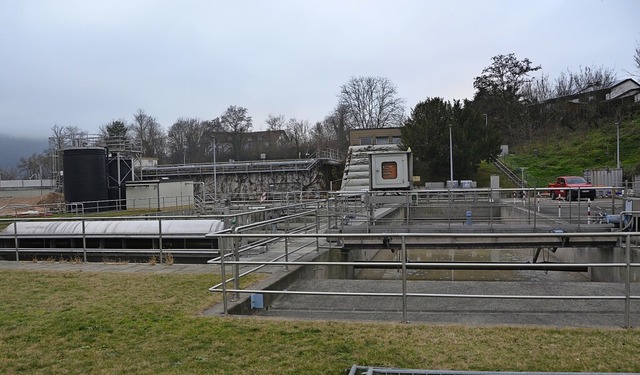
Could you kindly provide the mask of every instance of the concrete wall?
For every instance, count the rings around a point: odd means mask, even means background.
[[[284,271],[275,273],[269,278],[258,283],[253,289],[274,290],[281,290],[285,289],[298,280],[304,279],[325,278],[330,278],[331,275],[336,276],[340,273],[346,272],[345,267],[329,266],[319,266],[302,266],[290,267],[290,272]],[[298,261],[346,261],[348,255],[337,249],[327,250],[317,254],[312,253],[304,256]],[[237,303],[229,307],[229,314],[251,314],[255,311],[251,310],[250,296],[243,295]],[[278,295],[274,294],[263,294],[263,301],[266,309]]]
[[[205,191],[208,196],[213,196],[215,191],[218,198],[229,196],[234,197],[245,197],[249,199],[258,199],[263,192],[288,192],[311,191],[320,191],[327,190],[327,186],[329,178],[325,175],[329,172],[326,168],[315,168],[311,171],[305,170],[293,170],[285,172],[241,173],[233,173],[217,174],[215,179],[217,185],[214,189],[214,179],[212,175],[204,175],[198,180],[205,183]]]
[[[571,263],[622,263],[626,262],[625,251],[625,247],[568,247],[566,248],[559,248],[552,254],[560,261]],[[618,267],[589,267],[589,276],[592,281],[609,282],[624,282],[626,279],[626,269]],[[522,220],[530,215],[526,209],[518,209],[518,207],[513,207],[505,206],[502,212],[502,219],[505,220],[511,218]],[[557,225],[562,224],[556,219],[537,214],[536,221],[538,225]],[[640,262],[640,249],[636,246],[632,246],[631,251],[631,262],[636,263]],[[640,268],[631,268],[631,282],[640,282]],[[632,240],[632,242],[637,243],[638,239]]]
[[[24,197],[31,197],[45,195],[54,192],[54,190],[50,188],[27,188],[23,189],[0,189],[0,198]]]
[[[554,254],[557,259],[561,261],[573,263],[626,263],[626,247],[615,247],[592,247],[570,248],[558,248]],[[589,267],[589,276],[592,281],[621,283],[626,281],[626,269],[623,267]],[[631,263],[636,263],[640,262],[640,249],[636,246],[631,246]],[[640,269],[636,267],[631,269],[630,278],[631,282],[640,282]]]
[[[54,181],[49,179],[37,180],[0,180],[0,197],[4,198],[7,197],[30,197],[44,195],[54,191]]]

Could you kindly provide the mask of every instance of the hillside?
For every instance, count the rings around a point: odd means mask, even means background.
[[[583,175],[583,171],[587,169],[603,169],[616,167],[616,126],[613,122],[599,127],[580,131],[568,131],[556,136],[533,141],[514,147],[510,147],[510,155],[502,159],[512,170],[520,175],[521,167],[525,168],[524,176],[530,187],[541,187],[545,186],[559,175]],[[625,180],[632,181],[634,176],[640,173],[640,116],[636,115],[633,119],[620,121],[620,160]]]
[[[27,158],[35,153],[42,153],[48,145],[48,138],[32,138],[16,137],[0,133],[0,169],[4,168],[8,169],[15,168],[22,157]]]

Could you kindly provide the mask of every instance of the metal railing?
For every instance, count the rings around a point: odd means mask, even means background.
[[[195,242],[205,240],[204,233],[163,233],[163,223],[178,220],[218,220],[225,224],[221,233],[231,232],[235,229],[240,233],[259,233],[271,231],[271,225],[283,225],[287,231],[297,232],[301,228],[316,228],[316,220],[320,218],[317,211],[321,203],[316,201],[289,205],[263,208],[227,214],[211,215],[159,215],[100,217],[77,216],[71,217],[24,217],[0,218],[0,254],[14,254],[13,258],[18,261],[29,255],[37,254],[42,257],[51,254],[64,254],[71,257],[80,255],[85,263],[89,256],[117,254],[135,256],[154,256],[161,264],[166,258],[166,254],[171,253],[175,256],[217,256],[219,252],[217,244],[206,248],[184,245],[177,247],[175,240],[180,239]],[[86,227],[90,222],[109,221],[158,221],[157,230],[147,233],[118,233],[114,232],[94,233],[86,233]],[[78,233],[42,233],[20,232],[20,222],[60,222],[78,226]],[[120,246],[105,247],[104,241],[120,241]],[[148,246],[140,247],[140,239],[145,239]],[[260,246],[261,242],[255,242],[252,246]],[[34,240],[38,240],[38,246],[34,246]],[[5,227],[13,230],[8,232]]]
[[[505,189],[469,188],[460,189],[445,189],[398,191],[329,192],[329,196],[334,199],[332,205],[335,209],[329,214],[343,215],[347,222],[358,225],[368,231],[387,229],[391,226],[408,228],[423,225],[440,225],[437,230],[458,231],[463,224],[471,229],[486,227],[488,231],[499,230],[500,226],[521,227],[520,230],[544,232],[553,229],[564,229],[571,226],[571,231],[594,231],[593,225],[598,225],[602,230],[606,230],[607,216],[618,215],[625,207],[625,202],[630,199],[638,199],[615,196],[604,197],[592,200],[583,197],[580,191],[575,192],[574,200],[568,201],[562,199],[552,200],[549,195],[552,188]],[[394,209],[396,216],[389,215]],[[404,209],[404,213],[399,214],[399,209]]]
[[[448,370],[437,370],[396,368],[392,368],[375,366],[364,366],[354,365],[349,369],[345,370],[345,375],[610,375],[613,373],[595,372],[530,372],[494,371],[470,371]],[[628,373],[616,372],[615,375],[632,375],[637,373]]]
[[[161,264],[166,260],[168,252],[182,256],[215,256],[219,250],[209,245],[204,249],[202,243],[200,247],[189,247],[187,241],[203,242],[203,234],[190,232],[167,232],[163,230],[163,223],[179,220],[202,220],[202,217],[186,216],[128,216],[126,217],[77,217],[55,218],[24,218],[0,219],[0,224],[7,224],[10,231],[4,230],[0,232],[0,254],[6,254],[13,253],[16,261],[24,260],[27,255],[41,257],[54,254],[70,258],[81,255],[82,261],[87,262],[89,256],[110,256],[110,255],[155,257]],[[106,230],[102,233],[87,233],[87,227],[90,223],[101,221],[142,221],[157,222],[154,229],[146,233],[126,233],[110,232]],[[21,232],[19,224],[24,222],[68,223],[69,228],[79,226],[77,231],[62,233],[34,233],[28,230]],[[140,247],[143,242],[148,246]],[[132,243],[131,247],[127,245],[128,241]]]
[[[301,234],[284,233],[274,234],[248,234],[235,232],[222,234],[208,234],[207,238],[219,238],[221,256],[208,262],[219,265],[223,282],[211,287],[208,291],[222,294],[224,315],[228,315],[229,294],[233,295],[235,300],[241,294],[301,295],[354,297],[356,296],[402,298],[402,322],[407,322],[408,298],[428,298],[432,297],[449,298],[514,300],[613,300],[624,301],[624,327],[630,327],[630,301],[640,299],[640,295],[631,295],[631,281],[632,269],[640,267],[640,263],[631,262],[631,239],[640,237],[640,232],[553,233],[394,233],[374,234],[370,233],[356,234],[307,233]],[[525,241],[533,236],[556,239],[560,245],[567,238],[586,236],[593,238],[615,238],[625,248],[625,258],[624,262],[550,263],[527,263],[527,269],[536,270],[559,270],[593,268],[618,268],[625,270],[624,293],[620,295],[558,295],[474,294],[420,293],[408,292],[408,273],[407,240],[417,242],[431,238],[446,237],[456,240],[473,237],[485,239],[490,245],[500,238],[518,238]],[[239,278],[266,266],[297,267],[313,266],[370,267],[393,267],[399,269],[401,274],[398,292],[356,292],[299,290],[281,289],[277,290],[257,289],[240,289]],[[384,237],[394,239],[396,244],[400,243],[399,261],[372,262],[360,261],[354,262],[332,261],[284,261],[277,259],[266,261],[241,260],[235,247],[229,247],[230,242],[225,240],[234,240],[258,238],[282,239],[313,238],[317,240],[321,237],[326,238],[330,248],[333,241],[343,241],[347,238],[362,240],[374,239],[379,243],[383,243]],[[497,265],[492,262],[467,262],[462,264],[458,262],[411,262],[410,267],[431,268],[454,268],[462,266],[466,269],[481,270],[493,269]],[[501,269],[517,269],[523,267],[522,263],[512,262],[500,262]],[[240,274],[239,269],[240,265],[255,267],[250,271]],[[226,266],[233,266],[232,276],[227,278]],[[232,283],[234,287],[228,287],[227,283]]]

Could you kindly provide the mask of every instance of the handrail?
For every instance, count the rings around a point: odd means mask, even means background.
[[[209,292],[221,292],[223,296],[224,315],[228,314],[227,293],[232,293],[237,297],[240,293],[249,294],[259,293],[281,295],[362,296],[403,297],[402,321],[407,322],[406,297],[426,297],[459,298],[542,300],[618,300],[625,301],[624,316],[624,327],[630,327],[630,300],[640,300],[640,295],[630,295],[630,271],[632,267],[640,267],[640,263],[630,261],[630,239],[640,237],[640,232],[598,232],[576,233],[407,233],[361,233],[357,234],[341,233],[313,233],[295,234],[291,233],[269,234],[236,233],[224,234],[208,234],[207,237],[230,238],[278,237],[293,238],[317,238],[322,237],[339,239],[352,238],[366,239],[387,237],[396,239],[395,244],[401,243],[399,260],[379,262],[303,261],[280,261],[281,257],[268,261],[232,260],[225,261],[223,256],[219,261],[223,277],[222,282],[209,288]],[[482,262],[406,262],[406,239],[411,237],[420,238],[439,238],[443,237],[464,238],[472,237],[491,238],[527,238],[532,236],[550,238],[559,238],[584,236],[610,238],[626,239],[626,261],[606,263],[600,262],[567,264],[541,263],[526,264],[531,269],[547,270],[573,268],[578,269],[588,267],[597,268],[604,267],[627,268],[624,295],[536,295],[425,293],[408,292],[404,286],[402,291],[389,293],[374,292],[304,291],[282,290],[240,289],[238,278],[246,275],[267,265],[288,266],[357,266],[366,265],[399,267],[403,285],[407,283],[407,268],[412,267],[440,268],[457,267],[462,264],[467,268],[480,270],[494,267],[496,263]],[[227,280],[224,269],[226,265],[237,267],[240,265],[259,266],[239,276],[239,272],[234,272],[234,276]],[[499,266],[509,270],[521,267],[523,263],[511,262],[501,262]],[[226,284],[233,281],[234,288],[228,288]],[[226,250],[220,249],[223,254]]]

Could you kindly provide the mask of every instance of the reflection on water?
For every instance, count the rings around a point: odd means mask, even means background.
[[[422,269],[407,269],[407,280],[440,280],[463,281],[588,281],[586,274],[577,272],[526,270],[472,270]],[[408,249],[408,262],[494,262],[529,263],[533,260],[535,249]],[[358,275],[357,279],[392,280],[401,278],[401,271],[397,269],[363,269]],[[400,261],[400,251],[381,250],[373,260],[377,261]],[[548,261],[556,261],[548,250],[543,250],[539,257],[537,262]]]

